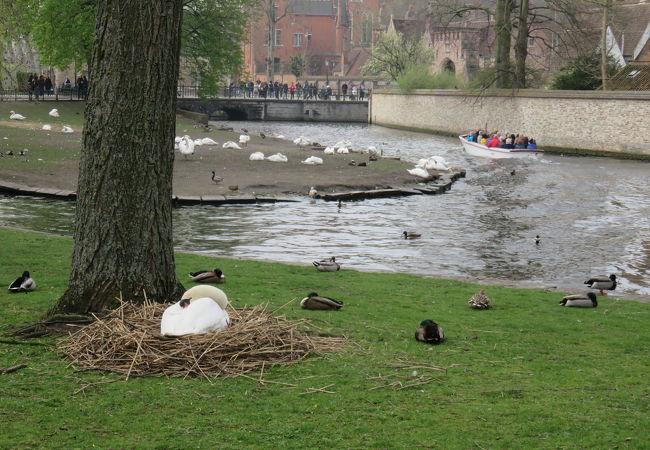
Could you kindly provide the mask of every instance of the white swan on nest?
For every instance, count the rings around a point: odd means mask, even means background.
[[[420,167],[416,167],[412,169],[407,169],[408,173],[412,175],[422,178],[430,178],[431,176],[427,170],[423,168]]]
[[[64,133],[74,133],[74,129],[69,126],[65,125],[64,125],[61,131]]]
[[[10,111],[10,119],[13,120],[25,120],[26,117],[20,114],[13,112],[15,111]]]
[[[185,298],[169,307],[164,312],[161,321],[161,335],[166,336],[181,336],[191,334],[197,334],[220,331],[226,329],[230,322],[228,313],[217,303],[212,299],[208,297],[204,297],[193,300]]]
[[[212,139],[208,137],[204,137],[206,138],[201,139],[203,145],[217,145],[218,143]]]
[[[288,162],[288,158],[284,155],[280,153],[276,153],[276,154],[270,156],[266,158],[268,161],[275,162]]]
[[[48,113],[48,114],[53,117],[59,117],[60,115],[57,109],[55,108]]]
[[[310,165],[319,165],[323,164],[323,159],[315,156],[310,156],[300,163]]]
[[[42,126],[42,130],[49,131],[53,130],[52,129],[51,125],[47,124],[45,124]]]
[[[242,148],[236,143],[232,141],[226,141],[222,146],[223,148],[240,149]]]
[[[244,146],[247,146],[247,144],[250,140],[250,136],[245,134],[243,134],[239,136],[239,143]]]
[[[249,156],[249,160],[254,161],[260,161],[265,159],[264,154],[261,152],[254,152]]]
[[[178,148],[181,154],[186,158],[194,153],[195,142],[188,135],[184,135],[181,140],[178,144]]]

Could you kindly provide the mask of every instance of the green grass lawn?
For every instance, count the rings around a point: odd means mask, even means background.
[[[235,306],[269,303],[272,308],[297,299],[281,311],[291,318],[309,317],[321,332],[347,336],[349,344],[344,352],[308,359],[295,365],[265,369],[264,379],[287,384],[258,383],[259,372],[247,377],[214,380],[196,379],[137,378],[92,386],[77,394],[73,393],[88,383],[119,379],[119,375],[76,371],[57,356],[54,337],[15,344],[9,336],[0,338],[0,369],[23,363],[29,367],[0,377],[0,448],[9,448],[373,448],[648,448],[650,423],[649,342],[650,304],[600,297],[598,309],[572,309],[559,307],[560,294],[521,289],[485,288],[495,307],[486,311],[471,310],[465,301],[479,289],[478,285],[400,274],[376,274],[344,270],[334,273],[319,273],[312,267],[177,254],[178,277],[185,282],[189,270],[220,267],[229,278],[223,288]],[[0,229],[1,334],[41,317],[66,288],[72,241],[67,238]],[[443,325],[448,340],[440,346],[428,346],[412,339],[418,323],[428,317]],[[303,311],[297,303],[310,290],[342,301],[347,305],[339,312]],[[8,294],[6,286],[25,269],[29,269],[39,286],[30,294]],[[334,393],[303,393],[325,386]]]

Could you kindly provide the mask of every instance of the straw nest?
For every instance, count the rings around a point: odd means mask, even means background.
[[[229,308],[231,323],[229,328],[220,332],[178,337],[160,336],[160,322],[163,312],[168,305],[149,303],[140,306],[125,302],[105,317],[96,317],[96,321],[63,340],[60,349],[76,368],[93,369],[121,373],[130,376],[211,377],[226,377],[237,376],[275,364],[294,364],[309,355],[338,351],[345,343],[345,338],[313,336],[297,330],[309,323],[305,320],[289,320],[282,316],[274,317],[263,305],[250,308]]]

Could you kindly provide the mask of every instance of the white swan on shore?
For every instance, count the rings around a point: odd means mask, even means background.
[[[64,125],[61,131],[64,133],[74,133],[74,129],[69,126],[65,125]]]
[[[311,144],[311,142],[302,136],[300,136],[300,137],[294,140],[293,139],[293,143],[300,147],[305,147]]]
[[[245,134],[243,134],[239,136],[239,143],[244,146],[246,147],[248,143],[250,140],[250,136]]]
[[[241,147],[236,143],[232,141],[226,141],[222,146],[222,148],[239,149],[241,149]]]
[[[337,151],[338,154],[347,154],[349,153],[349,149],[346,147],[339,147]]]
[[[181,154],[186,158],[190,155],[194,154],[195,143],[189,135],[184,135],[181,140],[178,144],[178,148]]]
[[[315,156],[310,156],[300,163],[310,165],[319,165],[323,164],[323,159]]]
[[[324,149],[324,154],[330,155],[335,154],[335,149],[332,147],[329,146]]]
[[[427,178],[431,177],[431,176],[427,170],[423,168],[419,167],[416,167],[412,169],[407,169],[408,173],[412,175],[422,178]]]
[[[277,153],[275,154],[270,156],[266,158],[268,161],[275,162],[288,162],[288,158],[286,156],[281,153]]]
[[[51,125],[47,124],[45,124],[42,126],[42,130],[49,131],[53,130],[52,129]]]
[[[57,109],[55,108],[48,113],[48,114],[53,117],[60,117],[60,115]]]
[[[212,139],[208,137],[204,137],[206,138],[201,139],[203,145],[217,145],[218,143]]]
[[[263,153],[261,152],[254,152],[249,156],[249,160],[254,161],[261,161],[265,159],[265,157]]]
[[[12,110],[11,112],[10,110],[10,119],[13,120],[25,120],[26,117],[22,115],[17,113]]]

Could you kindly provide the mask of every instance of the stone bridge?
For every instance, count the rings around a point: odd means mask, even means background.
[[[368,101],[310,100],[285,100],[250,98],[226,98],[210,100],[184,99],[178,98],[177,103],[177,108],[188,111],[205,114],[212,120],[242,120],[297,121],[348,122],[368,122]]]

